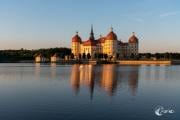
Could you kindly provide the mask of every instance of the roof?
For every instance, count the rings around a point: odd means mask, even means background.
[[[97,43],[104,43],[106,39],[106,37],[101,37],[95,41],[97,41]]]
[[[96,46],[96,41],[94,40],[89,40],[91,39],[84,41],[83,44],[85,46]]]
[[[110,31],[106,37],[106,40],[117,40],[117,35],[112,31],[111,32]]]
[[[134,31],[133,34],[129,39],[129,43],[138,43],[138,38],[136,37]]]
[[[72,42],[81,42],[81,38],[78,34],[78,31],[75,36],[72,38]]]

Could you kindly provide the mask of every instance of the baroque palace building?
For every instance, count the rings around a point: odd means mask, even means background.
[[[89,39],[85,41],[82,41],[81,37],[79,35],[77,31],[76,35],[72,38],[71,49],[72,47],[72,53],[76,59],[77,58],[78,58],[84,54],[86,55],[88,54],[93,58],[98,54],[105,54],[110,58],[127,58],[134,57],[138,55],[138,51],[139,45],[138,38],[136,37],[134,31],[131,37],[129,38],[128,42],[123,42],[120,40],[118,40],[116,33],[115,34],[112,27],[111,30],[105,37],[101,36],[97,39],[95,39],[93,29],[93,27],[91,27],[91,30]]]

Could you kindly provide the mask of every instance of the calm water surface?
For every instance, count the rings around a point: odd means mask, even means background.
[[[67,65],[45,64],[0,64],[0,120],[96,120],[151,120],[180,120],[180,66],[157,66],[153,65],[147,66],[144,65],[140,66],[130,66],[108,65]],[[167,109],[172,109],[176,112],[172,114],[164,114],[163,116],[159,117],[155,115],[154,110],[159,105]]]

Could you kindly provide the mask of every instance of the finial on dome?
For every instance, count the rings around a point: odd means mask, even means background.
[[[77,36],[78,35],[78,31],[76,31]]]
[[[135,35],[135,32],[132,32],[133,35]]]
[[[113,31],[113,27],[111,26],[110,30]]]

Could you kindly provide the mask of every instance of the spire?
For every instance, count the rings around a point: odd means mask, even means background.
[[[93,25],[91,25],[91,27],[90,38],[88,39],[92,40],[96,39],[94,37],[93,29]]]
[[[91,25],[91,34],[95,34],[93,32],[93,25]]]

